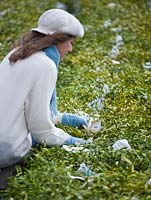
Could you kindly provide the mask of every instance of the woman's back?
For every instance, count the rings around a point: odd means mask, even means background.
[[[54,71],[53,76],[56,72],[56,68],[54,64],[51,60],[47,58],[44,52],[38,52],[27,58],[23,60],[19,61],[14,64],[10,64],[8,59],[9,55],[5,57],[0,66],[0,126],[0,167],[6,166],[5,159],[6,157],[8,162],[14,162],[14,160],[9,160],[8,157],[12,159],[18,159],[17,156],[25,155],[30,148],[31,144],[28,127],[28,120],[25,115],[25,109],[27,109],[28,100],[29,96],[34,94],[32,92],[34,85],[38,80],[41,76],[44,73],[48,74],[48,71]],[[41,93],[40,89],[38,92]],[[31,112],[37,112],[36,111]]]

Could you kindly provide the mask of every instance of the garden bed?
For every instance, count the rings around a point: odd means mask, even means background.
[[[98,121],[101,121],[102,129],[97,133],[88,133],[84,130],[79,130],[75,128],[61,127],[66,131],[75,136],[79,136],[88,139],[93,137],[93,142],[85,146],[87,151],[82,150],[75,153],[67,151],[61,147],[48,148],[43,145],[38,149],[33,149],[33,154],[26,161],[27,165],[22,171],[18,166],[18,172],[17,176],[10,179],[10,183],[8,189],[0,194],[4,199],[19,200],[27,199],[30,200],[67,200],[88,199],[99,200],[103,199],[108,200],[118,199],[127,200],[151,200],[151,185],[148,181],[151,177],[151,85],[151,11],[148,3],[144,0],[137,1],[133,0],[101,0],[81,0],[76,11],[77,16],[83,24],[85,29],[85,37],[77,40],[73,49],[73,53],[67,56],[61,64],[57,86],[59,110],[75,113],[85,112]],[[36,0],[38,1],[30,0],[22,1],[16,0],[6,1],[1,6],[0,17],[2,22],[0,29],[1,36],[0,47],[0,60],[4,57],[15,40],[33,27],[36,27],[37,20],[43,11],[56,6],[56,1]],[[112,146],[118,139],[127,139],[131,147],[130,151],[124,148],[120,150],[114,151]],[[83,161],[92,172],[88,175],[77,171]],[[63,1],[68,7],[70,12],[74,12],[75,8],[69,0]],[[71,176],[77,176],[82,179],[75,179]]]

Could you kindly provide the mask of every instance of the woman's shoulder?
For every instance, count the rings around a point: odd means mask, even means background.
[[[13,66],[16,71],[19,72],[20,76],[22,74],[28,74],[28,77],[32,80],[38,79],[40,77],[44,74],[49,76],[51,74],[53,76],[57,76],[57,69],[55,64],[51,59],[47,58],[47,57],[43,51],[40,51],[33,54],[27,58],[24,59],[16,62],[14,66]]]
[[[29,57],[23,60],[23,63],[22,63],[25,67],[25,68],[31,72],[32,70],[35,73],[44,73],[45,70],[46,73],[51,71],[52,72],[57,73],[57,69],[55,63],[51,59],[46,56],[45,52],[41,51],[40,51],[38,52],[37,52],[33,54]]]
[[[47,57],[45,53],[46,52],[40,51],[35,53],[29,57],[29,62],[33,62],[31,63],[35,64],[35,67],[44,68],[56,68],[56,66],[53,60]]]

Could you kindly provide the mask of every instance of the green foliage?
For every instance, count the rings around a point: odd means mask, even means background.
[[[63,200],[105,199],[110,200],[114,199],[131,200],[138,199],[147,200],[151,199],[151,186],[145,183],[151,178],[151,139],[150,135],[151,131],[151,71],[143,68],[143,63],[151,61],[151,17],[150,10],[145,0],[136,1],[134,0],[116,0],[112,1],[108,0],[80,0],[80,11],[76,16],[83,22],[86,32],[84,38],[78,39],[74,46],[74,50],[72,54],[68,55],[61,64],[59,76],[57,84],[59,110],[73,113],[77,113],[83,111],[102,122],[103,128],[99,133],[95,134],[93,143],[85,146],[91,151],[87,153],[83,151],[76,153],[67,152],[59,147],[47,148],[41,145],[40,149],[34,149],[33,153],[30,158],[26,159],[27,166],[22,170],[18,170],[18,175],[10,179],[10,183],[8,189],[0,194],[4,199],[25,200],[45,200],[50,199]],[[0,35],[1,33],[0,50],[0,60],[4,57],[16,39],[36,25],[37,19],[42,12],[47,9],[55,6],[56,1],[38,1],[28,0],[24,1],[12,0],[7,0],[0,6],[1,10],[0,16],[1,20]],[[85,162],[99,176],[94,176],[86,177],[80,174],[85,180],[72,180],[68,175],[68,171],[73,175],[77,176],[77,170],[81,162]],[[103,109],[95,109],[87,105],[95,99],[102,97],[103,93],[102,89],[104,84],[109,85],[110,91],[105,97]],[[113,152],[112,145],[117,139],[127,139],[132,147],[132,151],[122,150]],[[115,39],[118,34],[122,35],[123,43],[119,48],[119,53],[116,58],[111,58],[110,52],[115,44]],[[72,135],[89,138],[85,131],[67,127],[61,127]],[[69,8],[72,12],[73,6],[70,1],[63,1]],[[111,23],[106,29],[103,25],[108,19]],[[120,61],[120,64],[113,64],[112,60]],[[119,32],[115,32],[113,28],[119,28]],[[112,2],[116,6],[108,6]]]

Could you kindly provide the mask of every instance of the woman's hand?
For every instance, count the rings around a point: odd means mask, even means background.
[[[64,125],[75,127],[79,128],[83,128],[88,126],[88,122],[89,118],[85,116],[81,116],[67,113],[63,113],[62,116],[61,124]]]

